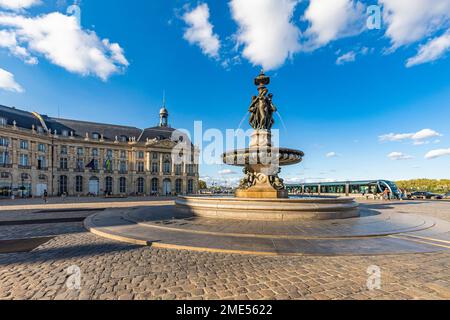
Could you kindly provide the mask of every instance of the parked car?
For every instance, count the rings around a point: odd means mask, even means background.
[[[444,196],[439,194],[436,194],[428,192],[414,192],[408,197],[411,199],[435,199],[440,200],[444,198]]]
[[[445,194],[444,197],[446,199],[450,199],[450,192],[449,192]]]

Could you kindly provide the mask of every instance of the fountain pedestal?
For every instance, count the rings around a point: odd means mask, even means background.
[[[284,188],[283,181],[277,176],[280,171],[279,154],[279,148],[272,148],[272,135],[270,130],[255,130],[251,136],[250,146],[248,150],[250,156],[246,162],[244,172],[247,176],[241,183],[235,194],[236,198],[281,199],[288,198],[288,191]]]

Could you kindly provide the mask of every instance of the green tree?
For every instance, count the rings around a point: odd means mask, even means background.
[[[207,189],[207,183],[204,181],[200,180],[199,183],[199,189],[202,190]]]
[[[411,180],[398,181],[396,183],[400,189],[405,189],[409,192],[421,191],[425,191],[434,193],[438,193],[442,194],[450,191],[450,179],[443,179],[439,180],[433,179],[415,179]]]

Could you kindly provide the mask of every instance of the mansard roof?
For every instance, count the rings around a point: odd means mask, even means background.
[[[25,111],[0,105],[0,118],[7,118],[7,125],[13,125],[13,121],[16,121],[16,126],[20,128],[31,130],[33,125],[37,128],[39,126],[44,127],[41,121],[42,120],[47,128],[53,133],[56,131],[59,136],[65,130],[69,135],[72,131],[75,138],[86,138],[86,133],[92,138],[93,134],[98,134],[102,136],[105,141],[115,141],[116,137],[120,138],[125,137],[128,139],[135,138],[137,142],[141,142],[145,143],[148,140],[155,140],[153,139],[164,140],[171,139],[172,133],[176,130],[169,127],[155,127],[144,129],[144,130],[134,127],[92,122],[66,119],[56,118]]]
[[[42,126],[38,118],[35,117],[32,113],[24,111],[14,108],[7,107],[0,104],[0,118],[5,118],[7,122],[7,125],[13,125],[14,121],[16,122],[16,126],[20,128],[25,128],[31,130],[33,124],[37,128],[38,126]]]

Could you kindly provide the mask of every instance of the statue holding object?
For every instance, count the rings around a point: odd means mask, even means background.
[[[249,110],[250,114],[250,123],[251,127],[255,130],[265,130],[270,131],[272,128],[275,122],[273,118],[273,114],[278,111],[273,102],[273,95],[268,93],[268,89],[266,87],[270,82],[270,78],[266,76],[262,70],[260,75],[255,79],[255,83],[258,87],[259,95],[253,97]]]

